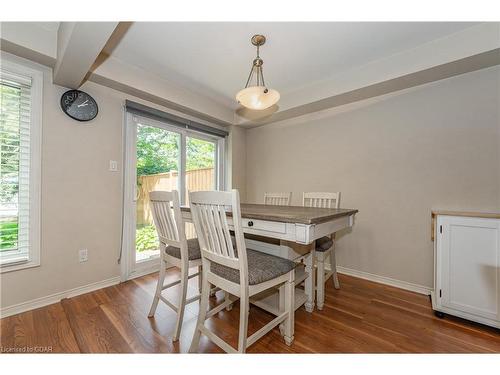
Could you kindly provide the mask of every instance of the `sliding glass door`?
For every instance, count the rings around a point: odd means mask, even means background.
[[[123,243],[121,255],[122,271],[122,279],[128,279],[157,270],[159,261],[159,244],[150,206],[149,193],[156,190],[179,191],[182,204],[188,204],[188,191],[223,189],[223,162],[224,138],[197,133],[158,121],[127,113],[126,138],[124,214],[124,224]],[[193,225],[187,225],[186,230],[188,237],[195,237]]]
[[[154,225],[149,197],[150,192],[156,190],[178,190],[178,175],[180,160],[180,144],[181,138],[180,134],[163,128],[145,124],[138,122],[136,126],[136,200],[135,260],[139,263],[159,256],[159,247],[157,235]]]

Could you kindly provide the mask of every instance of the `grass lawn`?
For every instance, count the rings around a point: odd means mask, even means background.
[[[143,226],[139,226],[136,231],[136,251],[141,252],[147,250],[154,250],[159,248],[159,243],[157,233],[155,227],[152,225],[147,225]]]
[[[17,247],[18,233],[18,224],[17,220],[11,220],[7,221],[0,221],[0,251],[15,248]]]

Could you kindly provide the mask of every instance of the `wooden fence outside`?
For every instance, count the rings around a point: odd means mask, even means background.
[[[138,176],[137,218],[137,225],[143,225],[154,224],[150,207],[149,192],[161,190],[165,191],[178,190],[178,171],[170,171],[170,172],[151,175]],[[213,190],[215,186],[215,177],[214,168],[203,168],[201,169],[191,170],[186,172],[186,190],[191,191]]]

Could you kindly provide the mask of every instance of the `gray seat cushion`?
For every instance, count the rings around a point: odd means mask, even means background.
[[[296,266],[295,262],[275,256],[266,254],[255,250],[247,249],[247,255],[249,279],[249,285],[255,285],[278,277],[287,273],[295,268]],[[232,282],[239,284],[240,280],[239,270],[235,269],[215,263],[211,263],[211,271],[217,275]]]
[[[315,250],[319,252],[323,252],[327,251],[333,246],[333,242],[331,238],[326,236],[324,237],[322,237],[316,240],[316,246]]]
[[[189,260],[193,260],[200,259],[201,257],[201,253],[199,243],[197,238],[192,238],[194,239],[189,239],[187,240],[188,250],[188,258]],[[180,249],[180,248],[172,246],[168,246],[165,248],[165,252],[170,255],[174,257],[179,259],[181,258]]]

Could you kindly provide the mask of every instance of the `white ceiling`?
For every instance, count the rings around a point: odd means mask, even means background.
[[[283,95],[315,81],[320,81],[390,55],[404,51],[475,25],[477,23],[453,23],[449,22],[429,23],[391,23],[387,22],[373,23],[362,22],[340,23],[209,23],[135,22],[110,54],[125,63],[139,67],[201,94],[208,95],[221,102],[235,107],[234,94],[244,86],[256,48],[249,43],[252,34],[261,33],[267,37],[267,42],[261,49],[260,54],[264,61],[264,74],[268,86],[277,89]]]
[[[59,27],[60,23],[61,22],[30,22],[30,24],[35,25],[44,29],[48,31],[57,31]]]

